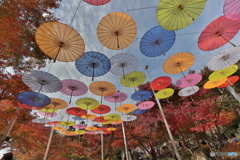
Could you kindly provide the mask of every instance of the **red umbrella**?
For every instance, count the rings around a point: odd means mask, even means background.
[[[96,117],[94,120],[94,121],[99,122],[107,122],[109,120],[105,120],[104,117],[105,116],[99,116],[101,117]]]
[[[57,125],[62,121],[52,121],[50,122],[46,123],[49,125]]]
[[[239,5],[240,7],[240,1],[238,0],[225,0],[224,6],[223,8],[224,16],[229,19],[234,20],[239,20],[240,18],[240,10]]]
[[[79,116],[85,115],[87,112],[87,111],[78,107],[70,107],[72,108],[68,108],[66,111],[67,113],[72,115]]]
[[[218,88],[222,88],[232,85],[238,81],[239,80],[239,76],[230,76],[232,77],[228,77],[226,83],[225,81],[222,85],[218,86]]]
[[[101,114],[99,115],[104,114],[105,114],[111,111],[111,108],[109,106],[105,105],[101,105],[97,108],[90,111],[96,114]]]
[[[111,1],[112,0],[83,0],[83,1],[88,3],[89,4],[99,6],[99,5],[103,5]]]
[[[171,85],[172,81],[172,79],[170,77],[166,76],[161,76],[163,77],[159,77],[155,79],[151,82],[151,88],[154,90],[160,90],[165,88]]]
[[[235,47],[237,46],[229,41],[236,35],[239,30],[240,22],[240,20],[236,20],[236,21],[228,19],[224,16],[221,16],[210,23],[202,32],[198,40],[198,45],[201,50],[208,51],[216,49],[222,46],[227,43],[229,43]]]

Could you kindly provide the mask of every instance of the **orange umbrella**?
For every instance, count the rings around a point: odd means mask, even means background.
[[[50,98],[51,102],[50,104],[46,106],[46,107],[54,109],[63,109],[68,107],[68,103],[65,101],[61,99],[57,98]]]
[[[91,131],[95,131],[99,129],[96,127],[86,127],[85,130]]]
[[[77,133],[73,131],[65,131],[60,134],[67,135],[76,135]]]
[[[102,97],[104,96],[108,96],[114,94],[116,92],[116,88],[115,85],[112,84],[112,83],[104,81],[96,81],[98,82],[94,82],[90,84],[89,89],[92,93],[96,95],[101,96],[101,104],[102,102]]]
[[[52,129],[59,131],[65,131],[67,129],[64,127],[55,127]]]
[[[176,74],[182,72],[183,75],[185,76],[183,73],[183,71],[187,70],[194,62],[195,59],[193,54],[192,54],[188,52],[182,52],[175,54],[170,57],[164,62],[163,67],[164,72],[168,73],[169,74]]]
[[[123,104],[125,105],[120,105],[117,109],[118,112],[123,113],[128,113],[134,111],[136,108],[136,106],[131,104]]]
[[[111,128],[107,128],[107,131],[115,131],[117,129],[113,127],[109,127]]]
[[[86,119],[95,119],[97,116],[93,114],[88,113],[82,116],[81,117],[81,118]]]
[[[128,15],[124,13],[118,12],[113,12],[111,13],[110,13],[104,17],[102,19],[99,23],[98,27],[97,28],[97,35],[100,42],[106,47],[113,50],[119,50],[127,47],[132,43],[135,38],[137,30],[136,28],[137,28],[135,23],[133,19]]]
[[[57,60],[65,62],[71,62],[81,58],[84,53],[85,47],[84,41],[83,40],[79,33],[73,28],[65,24],[58,22],[46,22],[39,26],[36,31],[35,36],[36,41],[39,46],[39,47],[45,54],[54,59],[54,63]]]
[[[204,84],[203,88],[207,89],[211,89],[217,87],[221,85],[227,81],[227,78],[225,78],[220,80],[214,81],[208,81]]]

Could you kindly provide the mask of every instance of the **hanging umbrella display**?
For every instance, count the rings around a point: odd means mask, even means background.
[[[30,72],[25,72],[22,76],[22,81],[29,87],[34,91],[49,93],[57,92],[58,91],[62,88],[62,84],[60,80],[55,76],[47,72],[35,70]]]
[[[174,91],[174,89],[170,88],[164,88],[166,89],[159,90],[156,95],[157,98],[162,99],[166,99],[169,104],[169,102],[167,98],[173,95]]]
[[[77,120],[81,121],[79,120],[86,120],[80,117],[76,116],[77,117],[72,117],[72,119]]]
[[[61,122],[59,121],[51,121],[46,124],[50,125],[57,125]]]
[[[125,75],[130,73],[136,70],[138,66],[138,61],[136,57],[130,54],[126,53],[120,53],[115,55],[110,58],[111,66],[110,72],[115,75],[121,76],[125,76]]]
[[[59,125],[64,126],[71,126],[75,125],[75,123],[71,121],[61,121],[59,124]]]
[[[61,99],[57,98],[51,98],[51,103],[48,105],[44,107],[47,108],[51,108],[55,110],[56,109],[64,109],[68,107],[68,103],[65,101]]]
[[[112,83],[104,81],[96,81],[98,82],[94,82],[90,84],[89,89],[92,93],[96,95],[101,96],[101,105],[102,103],[102,98],[103,96],[107,96],[111,95],[116,92],[116,88],[115,85],[112,84]]]
[[[104,116],[104,118],[105,120],[116,121],[121,119],[121,116],[118,114],[108,114]]]
[[[222,88],[233,85],[235,83],[239,80],[239,76],[230,76],[232,77],[227,77],[227,80],[221,85],[217,87]]]
[[[93,114],[88,113],[86,114],[81,116],[81,118],[88,119],[95,119],[97,116]]]
[[[22,92],[17,95],[17,99],[22,103],[27,105],[37,107],[41,107],[49,105],[51,102],[50,98],[43,94],[35,92]]]
[[[151,97],[151,93],[148,91],[140,91],[136,92],[131,95],[131,99],[135,101],[143,101],[149,99]]]
[[[98,101],[92,98],[81,98],[77,100],[76,103],[77,106],[82,109],[88,110],[92,110],[98,108],[100,104],[99,103]]]
[[[111,134],[113,132],[109,131],[105,131],[101,134]]]
[[[84,83],[77,80],[70,79],[66,79],[61,81],[63,86],[62,85],[62,90],[61,88],[60,92],[66,95],[69,95],[70,97],[69,103],[70,105],[71,101],[72,96],[80,96],[85,94],[88,90],[88,88]]]
[[[99,122],[107,122],[109,120],[105,120],[104,117],[105,116],[99,116],[101,117],[96,117],[94,120],[94,121]]]
[[[157,20],[160,26],[165,29],[174,31],[177,30],[182,29],[190,25],[201,13],[206,3],[206,0],[190,0],[192,1],[186,0],[171,0],[173,1],[165,0],[161,0],[158,5],[156,14]]]
[[[115,103],[115,111],[116,109],[116,103],[118,102],[122,102],[126,100],[127,99],[127,95],[125,93],[117,91],[117,92],[114,93],[114,94],[107,96],[104,97],[105,100],[109,102]]]
[[[77,130],[73,132],[76,132],[74,133],[81,135],[86,133],[86,131],[82,130]]]
[[[77,116],[81,116],[86,114],[88,112],[86,110],[76,107],[70,107],[72,108],[68,108],[66,111],[68,114]],[[85,120],[83,119],[77,119],[80,120]]]
[[[36,112],[40,115],[44,116],[45,117],[53,117],[57,116],[57,113],[56,112],[48,113],[40,111]]]
[[[78,129],[83,129],[87,127],[85,124],[76,124],[72,126],[73,128]]]
[[[52,113],[57,111],[59,109],[55,109],[49,108],[45,106],[44,108],[38,110],[45,113]]]
[[[165,53],[171,48],[175,41],[176,35],[174,31],[169,31],[164,29],[159,26],[156,26],[146,32],[142,38],[140,44],[140,49],[142,53],[146,56],[151,57],[156,57],[162,55],[166,56],[165,55]]]
[[[97,35],[100,42],[106,47],[113,50],[118,50],[123,49],[127,47],[132,43],[135,38],[137,32],[137,28],[135,23],[133,19],[128,15],[124,13],[118,12],[112,12],[102,18],[98,25],[97,30]]]
[[[138,119],[137,118],[137,116],[133,115],[123,115],[122,118],[123,121],[128,121],[126,122],[131,121]]]
[[[190,96],[190,97],[193,103],[193,101],[194,101],[192,97],[191,96],[192,95],[197,92],[198,92],[199,88],[198,86],[189,86],[191,87],[187,87],[182,89],[178,92],[178,95],[183,97],[188,96]]]
[[[108,128],[107,127],[107,131],[116,131],[116,128],[112,127]]]
[[[208,79],[211,81],[215,81],[223,79],[228,77],[237,71],[238,67],[237,65],[233,65],[224,69],[215,71],[209,75]]]
[[[100,115],[108,113],[112,110],[111,109],[109,106],[105,105],[101,105],[97,108],[90,111],[96,114],[100,114]]]
[[[138,103],[138,108],[142,110],[150,109],[150,108],[154,107],[155,103],[152,101],[145,101],[143,102],[139,104]]]
[[[142,110],[138,108],[136,109],[131,113],[136,114],[141,114],[146,112],[148,110]]]
[[[200,74],[188,74],[190,75],[186,75],[186,76],[179,79],[176,84],[177,86],[178,87],[183,88],[193,86],[200,82],[202,79],[202,75]]]
[[[65,24],[58,22],[46,22],[44,23],[38,27],[35,33],[35,38],[38,45],[41,50],[47,55],[56,61],[56,60],[66,62],[71,62],[76,60],[82,57],[83,54],[85,49],[85,45],[83,40],[79,33],[73,28]]]
[[[117,111],[121,113],[128,113],[134,111],[136,108],[136,106],[132,104],[122,104],[124,105],[119,105],[121,106],[117,107]]]
[[[170,74],[176,74],[181,72],[184,76],[185,76],[183,72],[184,71],[188,69],[194,62],[195,60],[194,55],[188,52],[182,52],[175,54],[170,57],[164,62],[163,67],[164,72]]]
[[[120,124],[124,121],[121,119],[113,121],[110,121],[110,123],[114,125],[119,124]]]
[[[52,129],[59,131],[65,131],[68,130],[64,127],[55,127]]]
[[[224,50],[213,56],[210,60],[208,64],[208,68],[211,70],[215,71],[217,70],[221,70],[226,68],[234,64],[240,60],[240,47],[238,46],[236,47],[231,47]]]
[[[225,17],[232,20],[239,20],[240,18],[240,11],[239,7],[240,5],[240,1],[236,0],[225,0],[225,2],[223,8],[223,12]]]
[[[224,78],[224,79],[213,81],[208,81],[204,84],[203,88],[208,89],[216,88],[217,87],[221,85],[227,81],[227,78]]]
[[[96,52],[90,51],[92,52],[85,52],[83,56],[79,59],[75,61],[75,65],[78,71],[82,74],[89,77],[92,77],[92,82],[94,79],[94,77],[98,77],[103,75],[107,73],[110,70],[111,66],[110,59],[109,61],[108,57],[101,53],[97,52]]]
[[[82,1],[86,2],[91,5],[97,5],[95,6],[103,5],[111,1],[112,0],[84,0]]]
[[[143,84],[146,78],[145,74],[139,71],[133,71],[135,72],[131,72],[131,73],[121,77],[120,82],[123,86],[128,87],[134,87],[134,88],[142,84],[142,82]]]
[[[213,21],[203,30],[198,39],[198,46],[201,50],[208,51],[216,49],[226,44],[226,43],[230,43],[230,44],[235,47],[237,46],[229,41],[236,35],[239,30],[238,26],[240,25],[240,20],[236,20],[236,21],[225,18],[227,17],[221,16]]]
[[[89,126],[91,127],[86,127],[85,130],[91,131],[95,131],[99,129],[96,127]]]
[[[172,81],[172,79],[170,77],[166,76],[162,76],[160,77],[159,77],[153,80],[150,84],[151,89],[156,90],[160,90],[166,88],[171,85]]]
[[[65,131],[61,132],[61,134],[69,136],[74,135],[76,135],[76,132],[72,131]]]

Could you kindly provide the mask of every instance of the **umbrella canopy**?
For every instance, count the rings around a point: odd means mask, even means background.
[[[107,73],[110,70],[111,66],[110,59],[109,61],[108,57],[101,53],[97,52],[96,52],[90,51],[92,52],[85,52],[83,56],[79,59],[75,61],[75,65],[78,71],[82,74],[89,77],[92,77],[92,81],[93,79],[93,77],[98,77],[103,75]]]
[[[72,117],[72,119],[77,120],[81,121],[79,120],[86,120],[80,117],[76,116],[77,117]]]
[[[71,121],[63,121],[59,123],[59,125],[64,126],[71,126],[75,125],[75,123]]]
[[[73,96],[79,96],[83,95],[88,91],[88,87],[82,82],[77,80],[71,79],[61,80],[63,87],[62,85],[62,89],[59,91],[62,93],[66,95],[67,95],[71,96],[70,99],[69,103],[71,103],[71,97]]]
[[[50,98],[51,102],[49,105],[45,106],[46,108],[59,109],[64,109],[68,107],[68,103],[65,101],[61,99],[57,98]]]
[[[89,126],[91,127],[86,127],[85,130],[91,131],[95,131],[99,129],[96,127]]]
[[[112,125],[113,123],[113,125],[122,123],[124,121],[121,119],[113,121],[109,121]]]
[[[97,116],[93,114],[88,113],[82,116],[81,117],[81,118],[88,119],[95,119]]]
[[[68,108],[66,111],[68,114],[77,116],[81,116],[86,114],[88,112],[86,110],[76,107],[70,107],[72,108]],[[85,119],[81,119],[79,120],[83,120]]]
[[[102,19],[99,23],[97,29],[97,35],[100,42],[106,47],[113,50],[119,50],[127,47],[132,43],[135,38],[137,32],[137,28],[135,23],[133,19],[128,15],[124,13],[118,12],[113,12],[111,13],[110,13],[104,17]]]
[[[139,71],[133,71],[135,72],[131,72],[131,73],[121,77],[120,82],[123,86],[128,87],[134,87],[134,88],[142,84],[142,82],[143,84],[146,78],[146,75],[143,73]]]
[[[121,119],[121,116],[118,114],[108,114],[104,116],[104,118],[105,120],[116,121]]]
[[[55,127],[52,129],[59,131],[66,131],[66,128],[64,127]]]
[[[236,0],[225,0],[224,6],[223,9],[224,16],[229,19],[234,20],[239,20],[240,18],[240,10],[239,5],[240,7],[240,1]]]
[[[86,131],[82,130],[77,130],[73,132],[76,132],[74,133],[81,135],[86,133]]]
[[[115,103],[118,102],[122,102],[126,100],[127,99],[127,95],[125,93],[117,91],[117,92],[114,93],[114,94],[107,96],[104,97],[105,100],[109,102]]]
[[[50,98],[43,94],[35,92],[22,92],[17,95],[17,99],[22,103],[27,105],[37,107],[41,107],[49,105],[51,102]]]
[[[233,65],[231,66],[221,70],[215,71],[209,75],[208,79],[211,81],[215,81],[223,79],[228,77],[237,71],[238,67],[237,65]]]
[[[61,122],[59,121],[52,121],[47,123],[49,125],[57,125]]]
[[[207,89],[211,89],[217,87],[221,85],[227,81],[227,78],[225,78],[220,80],[214,81],[208,81],[204,84],[203,88]]]
[[[101,105],[97,108],[90,111],[96,114],[101,114],[99,115],[109,113],[111,110],[112,109],[108,106],[106,105]]]
[[[40,111],[36,112],[40,115],[44,116],[45,117],[53,117],[57,116],[57,113],[56,112],[48,113]]]
[[[228,19],[224,16],[221,16],[213,21],[203,30],[198,39],[198,46],[201,50],[208,51],[216,49],[226,44],[227,43],[229,43],[235,47],[237,46],[233,44],[230,41],[237,33],[239,30],[240,20],[236,20],[236,21]]]
[[[144,110],[152,108],[155,104],[153,101],[145,101],[143,102],[139,104],[138,103],[138,108],[142,110]]]
[[[197,86],[192,86],[188,87],[181,89],[178,93],[179,96],[189,96],[195,93],[199,90],[199,87]]]
[[[75,135],[77,134],[73,131],[64,131],[62,132],[61,133],[61,134],[66,135]]]
[[[98,101],[92,98],[81,98],[77,100],[76,103],[77,106],[82,109],[88,110],[92,110],[98,108],[100,104],[99,103]]]
[[[186,76],[179,79],[176,84],[177,86],[178,87],[183,88],[195,85],[201,81],[202,79],[202,75],[200,74],[188,74],[190,75],[186,75]]]
[[[108,129],[106,128],[101,127],[97,129],[99,130],[97,131],[106,131]]]
[[[136,109],[131,113],[136,114],[141,114],[146,112],[148,110],[142,110],[138,108]]]
[[[170,88],[164,88],[166,89],[159,90],[156,95],[156,97],[160,99],[164,99],[169,97],[173,95],[174,91],[174,89]]]
[[[235,83],[239,80],[239,76],[230,76],[232,77],[227,77],[227,80],[221,85],[217,87],[222,88],[235,84],[233,83]]]
[[[73,128],[78,129],[83,129],[87,127],[85,124],[76,124],[72,126]]]
[[[234,47],[228,48],[224,50],[213,56],[210,60],[208,64],[208,68],[211,70],[215,71],[217,70],[221,70],[226,68],[234,64],[240,60],[240,47],[238,46],[236,47]]]
[[[44,108],[44,106],[42,107],[35,107],[31,106],[18,102],[18,106],[23,108],[26,109],[33,110],[37,110],[43,108]]]
[[[107,122],[109,120],[105,120],[104,117],[105,116],[99,116],[101,117],[96,117],[94,120],[94,121],[99,122]]]
[[[58,109],[49,108],[45,106],[44,108],[40,109],[39,110],[39,111],[47,113],[52,113],[57,111]]]
[[[154,27],[145,33],[141,40],[140,45],[140,49],[142,53],[146,56],[151,57],[156,57],[161,55],[165,55],[166,52],[171,48],[175,41],[176,35],[174,31],[169,31],[164,29],[159,26],[155,26],[157,27]]]
[[[142,101],[146,100],[150,98],[152,94],[148,91],[140,91],[136,92],[131,95],[131,99],[135,101]]]
[[[56,60],[66,62],[71,62],[76,60],[82,57],[83,54],[85,49],[85,45],[83,40],[79,33],[73,28],[65,24],[58,22],[45,22],[37,28],[35,35],[35,38],[38,45],[41,50],[47,55],[56,61]]]
[[[113,132],[109,131],[105,131],[101,134],[111,134]]]
[[[136,106],[132,104],[122,104],[124,105],[119,105],[121,106],[117,107],[117,111],[121,113],[128,113],[134,111],[136,108]]]
[[[25,72],[22,76],[22,81],[29,87],[34,91],[49,93],[57,92],[58,91],[62,88],[62,84],[60,80],[55,76],[54,75],[47,72],[35,70],[30,72]]]
[[[111,1],[112,0],[83,0],[83,1],[88,3],[89,4],[99,6],[99,5],[103,5]]]
[[[182,52],[175,54],[170,57],[164,62],[163,67],[164,72],[170,74],[176,74],[182,72],[186,70],[193,64],[195,60],[194,55],[188,52]]]
[[[136,70],[138,66],[138,61],[136,57],[130,54],[126,53],[120,53],[115,55],[110,58],[111,66],[110,72],[115,75],[121,76],[125,76],[123,75],[128,74]]]
[[[107,127],[107,131],[116,131],[116,128],[112,127],[108,128]]]
[[[166,76],[161,76],[163,77],[159,77],[153,80],[150,85],[153,90],[160,90],[166,88],[171,85],[172,81],[172,79],[170,77]]]
[[[136,117],[138,116],[132,115],[123,115],[122,118],[123,121],[132,121],[138,118]]]
[[[158,6],[156,15],[158,23],[161,27],[167,30],[178,30],[186,27],[192,23],[201,13],[206,3],[206,0],[170,0],[172,1],[166,0],[160,0]]]

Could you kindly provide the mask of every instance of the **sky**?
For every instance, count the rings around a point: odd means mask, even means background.
[[[172,78],[172,82],[175,83],[183,76],[181,73],[177,74],[168,74],[163,71],[162,67],[164,62],[171,56],[180,52],[191,52],[195,57],[195,63],[187,70],[183,73],[187,74],[190,69],[194,70],[198,73],[208,62],[215,54],[227,48],[232,47],[230,44],[226,44],[218,49],[211,51],[203,51],[198,48],[198,38],[203,30],[210,22],[223,15],[223,10],[224,0],[208,0],[204,9],[199,17],[189,26],[183,29],[175,31],[176,35],[176,39],[171,49],[167,52],[165,56],[162,55],[158,57],[150,58],[142,54],[139,47],[141,39],[148,30],[159,25],[156,18],[156,9],[160,0],[113,0],[104,5],[98,6],[94,6],[79,0],[63,0],[60,4],[60,8],[58,9],[52,10],[57,18],[59,18],[61,22],[69,25],[79,32],[83,39],[85,44],[85,52],[92,51],[99,52],[105,55],[109,58],[119,53],[128,53],[134,55],[138,60],[138,66],[137,71],[145,72],[144,68],[147,64],[149,66],[148,73],[151,81],[158,77],[164,76],[168,76]],[[120,50],[111,50],[103,46],[99,41],[97,35],[97,27],[101,19],[109,13],[112,12],[122,12],[127,14],[133,18],[137,26],[137,34],[135,40],[127,48]],[[75,62],[61,62],[57,61],[56,63],[45,66],[47,67],[40,70],[47,71],[62,80],[67,79],[75,79],[85,83],[88,87],[92,82],[91,77],[87,77],[81,74],[75,67]],[[119,91],[127,93],[129,97],[126,101],[122,102],[122,104],[136,104],[136,101],[131,100],[130,96],[135,92],[133,88],[129,88],[125,87],[120,84],[120,76],[116,76],[109,72],[103,76],[94,78],[94,82],[99,81],[107,81],[113,83]],[[78,99],[87,97],[96,99],[100,101],[100,96],[96,96],[89,91],[87,93],[79,97],[73,97],[72,102],[68,107],[76,107],[75,102]],[[60,98],[69,101],[69,96],[65,95],[60,92],[46,94],[51,98]],[[112,109],[111,113],[119,113],[114,110],[114,103],[110,103],[104,100],[102,104],[109,105]],[[232,43],[237,44],[240,37],[238,33],[231,41]],[[53,118],[52,120],[59,120],[61,116],[59,113],[59,116]]]

